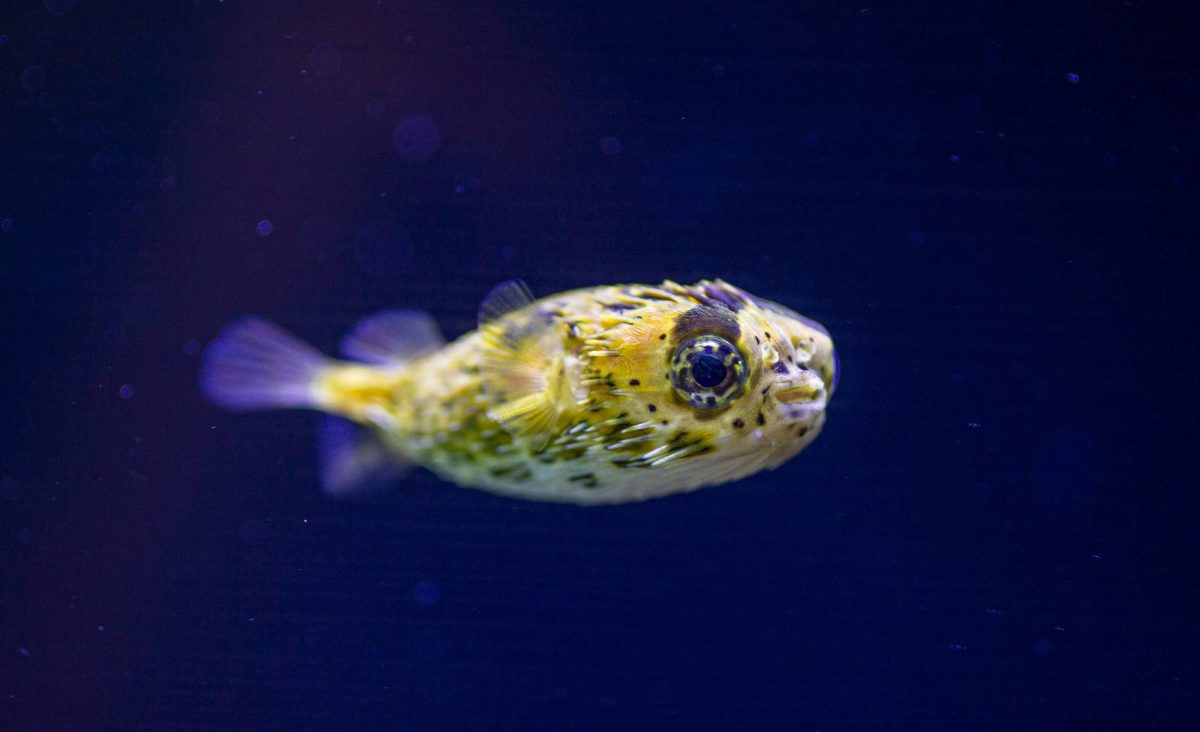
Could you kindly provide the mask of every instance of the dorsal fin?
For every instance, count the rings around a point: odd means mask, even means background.
[[[481,302],[478,313],[478,321],[480,326],[493,322],[508,314],[519,310],[532,303],[534,299],[530,290],[523,280],[513,279],[501,283],[492,289]]]
[[[489,417],[514,436],[528,438],[534,450],[540,450],[554,434],[567,403],[567,397],[564,393],[564,346],[553,320],[530,309],[527,313],[501,320],[505,316],[523,309],[532,302],[532,297],[522,281],[513,280],[496,287],[480,307],[481,334],[483,338],[482,379],[490,393],[501,395],[501,401],[488,411]]]
[[[351,334],[342,339],[339,350],[349,358],[372,364],[392,365],[424,355],[442,346],[444,341],[433,319],[426,313],[408,310],[390,310],[377,313],[360,320]]]

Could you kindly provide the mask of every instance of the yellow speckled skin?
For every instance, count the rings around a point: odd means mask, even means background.
[[[583,289],[546,297],[501,315],[434,353],[388,368],[341,363],[323,370],[314,384],[318,407],[371,427],[399,457],[423,465],[451,482],[524,499],[596,504],[642,500],[734,480],[782,464],[809,444],[820,431],[835,382],[836,361],[832,341],[823,328],[787,309],[717,280],[686,287],[669,281],[657,286],[627,285]],[[735,345],[745,363],[745,386],[731,403],[714,409],[697,409],[671,381],[670,365],[682,343],[714,332]]]

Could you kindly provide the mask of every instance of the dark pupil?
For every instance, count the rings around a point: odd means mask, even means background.
[[[722,361],[714,356],[706,354],[702,354],[696,358],[692,366],[692,374],[695,381],[699,386],[706,388],[712,388],[724,381],[726,374],[726,367]]]

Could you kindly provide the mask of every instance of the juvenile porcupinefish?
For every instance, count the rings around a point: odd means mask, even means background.
[[[346,360],[330,359],[263,319],[247,318],[231,324],[207,349],[201,373],[202,388],[215,403],[232,409],[309,408],[329,413],[319,437],[322,483],[327,492],[345,495],[375,489],[416,463],[459,485],[525,499],[592,504],[637,501],[724,483],[781,465],[813,441],[824,423],[826,406],[837,384],[838,362],[830,336],[821,325],[771,301],[761,299],[718,279],[687,286],[677,284],[604,286],[567,292],[534,301],[524,284],[515,280],[496,287],[479,308],[479,328],[446,345],[429,315],[413,311],[388,311],[364,319],[340,345]]]

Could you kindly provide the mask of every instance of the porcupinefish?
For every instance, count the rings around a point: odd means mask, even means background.
[[[536,300],[519,280],[495,287],[479,308],[479,328],[446,345],[429,315],[414,311],[388,311],[365,318],[340,344],[345,360],[330,359],[265,320],[249,317],[230,324],[207,348],[200,375],[202,388],[214,403],[231,409],[308,408],[328,414],[318,436],[322,487],[336,495],[376,490],[415,463],[451,482],[517,498],[591,505],[638,501],[727,482],[779,466],[809,445],[821,430],[838,377],[838,360],[829,334],[818,322],[717,279],[688,286],[677,284],[604,286],[571,291]]]

